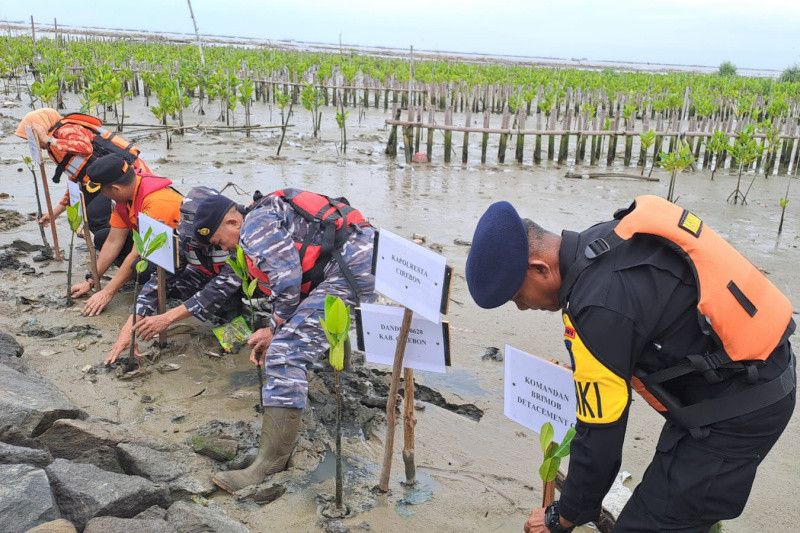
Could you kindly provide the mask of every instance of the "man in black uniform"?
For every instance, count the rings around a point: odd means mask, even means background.
[[[711,354],[718,350],[714,335],[703,333],[698,317],[698,282],[688,261],[661,238],[640,234],[607,247],[596,244],[613,232],[619,220],[598,224],[580,233],[568,231],[553,235],[528,219],[522,220],[510,203],[501,202],[491,205],[478,223],[466,267],[466,277],[473,299],[483,308],[495,308],[510,300],[521,310],[563,311],[565,343],[572,361],[576,390],[577,434],[572,443],[568,475],[559,501],[546,509],[534,509],[525,525],[526,533],[567,531],[598,517],[602,501],[618,472],[633,386],[667,418],[651,463],[618,520],[615,532],[706,532],[718,521],[737,517],[743,512],[758,466],[789,422],[795,403],[794,359],[788,339],[794,328],[789,304],[788,325],[767,359],[757,365],[725,365],[705,372],[676,372],[677,377],[652,387],[660,392],[657,399],[641,387],[640,378],[682,365],[690,354]],[[722,421],[712,414],[707,425],[689,427],[676,421],[669,411],[723,397],[732,399],[731,416]],[[764,382],[783,386],[772,397],[744,414],[737,396]]]

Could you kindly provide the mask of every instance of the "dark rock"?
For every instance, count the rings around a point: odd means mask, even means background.
[[[324,531],[327,533],[350,533],[350,529],[340,520],[329,520],[325,522]]]
[[[193,494],[208,495],[215,491],[216,487],[211,481],[214,471],[213,464],[209,459],[196,455],[190,448],[183,446],[174,446],[169,450],[159,450],[143,445],[132,443],[120,443],[117,447],[120,464],[127,473],[144,477],[154,482],[166,484],[174,498],[178,498]]]
[[[57,501],[63,515],[74,523],[79,530],[84,528],[89,519],[98,516],[116,516],[126,518],[132,517],[153,505],[166,505],[167,499],[166,490],[141,477],[108,472],[90,464],[79,464],[58,458],[46,470]]]
[[[176,533],[175,528],[163,520],[138,519],[110,517],[98,517],[90,520],[85,528],[83,533]]]
[[[148,520],[166,520],[166,509],[158,506],[151,506],[151,507],[142,512],[138,514],[134,517],[135,519]]]
[[[45,450],[23,447],[0,442],[0,463],[5,464],[28,464],[43,468],[52,462],[52,458],[49,452]]]
[[[63,519],[59,519],[48,522],[39,525],[26,531],[26,533],[77,533],[75,526],[67,520]]]
[[[43,251],[48,249],[44,245],[31,243],[20,239],[15,239],[9,244],[2,248],[11,249],[24,253],[28,253],[36,251]]]
[[[234,440],[225,438],[207,437],[200,435],[193,435],[190,441],[192,449],[197,453],[203,455],[220,462],[232,461],[235,458],[238,451],[238,443]]]
[[[100,420],[92,419],[88,420],[58,420],[45,432],[36,439],[48,448],[54,457],[60,457],[82,463],[88,463],[113,472],[125,473],[117,459],[117,443],[134,441],[137,436],[135,433],[119,425]]]
[[[16,340],[12,335],[4,331],[0,331],[0,361],[4,361],[4,358],[19,357],[24,353],[24,349]]]
[[[0,531],[23,531],[40,524],[60,518],[60,514],[49,485],[47,476],[44,470],[28,465],[0,465]],[[11,524],[13,528],[7,529]]]
[[[83,418],[87,415],[75,406],[53,385],[32,375],[25,375],[4,365],[0,365],[0,426],[14,425],[23,434],[33,437],[37,436],[45,431],[57,420],[63,418]]]
[[[482,360],[489,360],[501,362],[504,360],[504,356],[500,349],[496,347],[487,347],[483,355],[482,356]]]
[[[228,517],[223,511],[212,505],[206,507],[197,504],[184,501],[180,501],[173,504],[167,511],[167,521],[180,533],[208,532],[213,533],[249,533],[249,529],[242,524]]]
[[[19,271],[25,274],[34,274],[36,269],[18,260],[15,252],[8,250],[0,252],[0,270],[10,270]]]
[[[226,464],[226,469],[237,469],[242,468],[250,464],[256,455],[259,444],[260,425],[256,423],[243,421],[230,422],[217,420],[213,420],[197,428],[194,432],[194,436],[225,439],[231,440],[237,443],[238,450],[235,458]]]
[[[458,238],[455,238],[453,242],[455,245],[462,246],[471,246],[472,242],[471,241]]]

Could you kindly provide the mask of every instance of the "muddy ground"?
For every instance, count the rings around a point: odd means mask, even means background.
[[[346,196],[377,225],[403,235],[422,234],[440,249],[456,269],[450,311],[453,365],[446,375],[417,372],[419,382],[438,392],[451,404],[473,404],[482,414],[479,421],[423,401],[419,406],[416,449],[421,485],[411,492],[401,486],[403,467],[397,452],[389,496],[375,496],[369,492],[379,472],[384,431],[379,411],[362,405],[354,409],[365,419],[352,426],[344,446],[348,465],[347,500],[357,514],[343,523],[353,531],[427,530],[438,531],[519,531],[531,507],[541,500],[537,469],[541,459],[536,435],[502,416],[502,363],[481,359],[487,347],[509,344],[541,356],[565,359],[559,314],[519,312],[509,304],[492,312],[481,310],[471,302],[462,273],[468,248],[453,241],[471,239],[475,223],[489,202],[510,199],[521,213],[552,229],[581,229],[605,219],[639,193],[666,194],[668,176],[656,169],[660,182],[564,179],[567,168],[486,164],[409,166],[383,156],[388,131],[383,127],[384,114],[370,109],[359,125],[357,110],[350,110],[348,155],[340,158],[334,145],[338,136],[331,108],[324,108],[322,140],[310,139],[310,115],[297,111],[280,158],[275,156],[278,133],[256,133],[249,139],[240,133],[175,135],[173,150],[165,151],[163,137],[124,133],[136,140],[155,171],[173,179],[181,192],[200,184],[222,187],[230,181],[248,193],[291,186]],[[172,442],[185,442],[196,428],[213,420],[256,422],[257,379],[245,353],[217,358],[205,354],[215,347],[207,329],[190,319],[191,332],[174,338],[172,347],[163,353],[159,363],[176,363],[180,369],[124,381],[97,367],[114,340],[130,304],[131,293],[119,295],[98,319],[81,318],[78,307],[60,307],[65,288],[65,263],[32,263],[33,252],[10,252],[0,259],[0,326],[16,335],[30,364],[58,385],[76,405],[90,413]],[[763,270],[799,306],[800,286],[796,270],[800,255],[797,185],[792,191],[783,235],[778,239],[779,199],[783,194],[787,178],[756,178],[748,207],[725,204],[736,178],[721,172],[712,183],[705,172],[680,175],[676,190],[681,204],[701,215]],[[308,473],[283,496],[269,505],[243,504],[218,492],[212,498],[255,531],[314,531],[322,527],[318,495],[333,493],[331,456],[318,453],[330,440],[318,431],[304,467]],[[725,531],[794,531],[800,482],[797,473],[800,427],[797,415],[761,468],[747,508],[741,517],[725,524]],[[31,178],[20,162],[28,147],[11,133],[27,106],[0,108],[0,194],[0,208],[23,213],[1,221],[0,246],[18,239],[37,245],[40,234],[27,215],[36,210]],[[655,447],[661,421],[638,396],[633,403],[621,469],[632,473],[631,488],[640,480]],[[313,408],[306,417],[311,425],[330,416],[330,398],[323,389],[312,390]],[[126,103],[129,122],[154,123],[140,100]],[[277,109],[271,118],[261,108],[252,123],[277,123]],[[186,123],[214,122],[214,104],[206,117],[188,116]],[[364,370],[378,384],[386,367]],[[67,242],[68,230],[65,217],[58,220],[62,243]],[[472,160],[479,160],[479,138],[472,138]],[[436,160],[441,161],[441,136],[437,134]],[[64,184],[51,186],[57,198],[63,193]],[[242,204],[249,198],[229,191]],[[77,99],[69,97],[66,105],[78,107]]]

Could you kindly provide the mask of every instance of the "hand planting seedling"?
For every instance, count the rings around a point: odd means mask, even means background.
[[[132,308],[131,312],[132,318],[131,339],[129,353],[129,365],[133,366],[136,348],[135,339],[135,328],[137,316],[136,309],[139,294],[140,274],[144,273],[148,268],[149,264],[148,258],[155,252],[165,245],[168,237],[166,232],[160,233],[152,238],[152,228],[148,228],[143,236],[136,230],[132,230],[132,238],[136,251],[139,256],[134,268],[135,272],[134,293]]]
[[[335,500],[337,509],[342,510],[342,487],[343,483],[341,445],[341,418],[342,404],[340,380],[339,372],[344,369],[345,347],[349,338],[350,320],[350,311],[348,306],[339,298],[328,294],[325,301],[324,310],[325,317],[320,319],[320,324],[330,345],[329,352],[329,361],[335,372],[335,387],[337,407],[336,414],[336,493]]]

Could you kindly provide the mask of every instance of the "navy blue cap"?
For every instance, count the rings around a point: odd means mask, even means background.
[[[94,192],[99,189],[99,186],[114,184],[124,178],[132,176],[134,173],[133,165],[124,160],[122,157],[116,154],[107,154],[96,159],[86,168],[86,176],[93,189],[89,192]]]
[[[216,194],[205,199],[197,206],[192,232],[193,236],[200,242],[205,244],[209,244],[211,238],[217,230],[228,212],[236,203],[232,200],[220,194]]]
[[[487,309],[499,307],[510,300],[521,288],[526,274],[528,262],[528,239],[524,223],[510,202],[502,201],[491,205],[481,217],[476,227],[466,264],[466,279],[471,296],[480,307]]]

